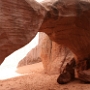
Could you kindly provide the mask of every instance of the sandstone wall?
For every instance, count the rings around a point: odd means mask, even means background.
[[[22,66],[24,65],[31,64],[42,61],[44,68],[45,68],[45,72],[49,74],[53,74],[60,73],[60,68],[62,64],[62,63],[64,60],[64,58],[66,63],[63,65],[65,66],[67,62],[69,62],[73,57],[73,55],[71,51],[65,47],[63,47],[63,46],[56,43],[50,40],[50,38],[44,33],[40,32],[39,35],[39,44],[28,53],[26,57],[22,60],[20,61],[18,66]]]

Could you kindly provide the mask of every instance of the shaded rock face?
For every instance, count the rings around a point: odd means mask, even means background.
[[[60,67],[62,66],[62,70],[65,66],[67,62],[69,62],[73,57],[73,55],[71,51],[67,48],[61,45],[60,45],[53,41],[51,41],[49,37],[44,33],[40,33],[39,36],[40,37],[39,40],[39,48],[40,50],[39,51],[41,60],[42,60],[45,70],[45,72],[49,74],[53,74],[60,73]],[[63,67],[62,64],[62,63],[64,59],[66,54],[67,54],[65,61],[66,63],[64,63]]]
[[[45,31],[43,32],[47,33],[51,40],[52,40],[58,43],[59,44],[63,44],[65,46],[69,47],[71,51],[75,54],[76,57],[75,57],[77,68],[76,68],[79,75],[77,76],[80,77],[81,75],[81,74],[84,70],[88,70],[90,68],[90,64],[86,62],[89,62],[90,58],[90,29],[89,31],[90,27],[90,17],[89,19],[90,15],[90,3],[89,1],[77,0],[78,1],[74,0],[58,0],[56,4],[56,2],[51,6],[50,11],[47,12],[45,19],[41,27],[41,31]],[[86,74],[83,75],[87,76]]]
[[[0,63],[2,63],[2,62],[6,56],[7,56],[13,52],[14,51],[25,45],[31,41],[32,39],[36,34],[42,22],[41,16],[37,15],[37,12],[35,11],[34,10],[25,0],[0,0]]]
[[[75,60],[73,59],[68,63],[67,63],[59,77],[58,76],[57,82],[60,84],[64,84],[69,82],[75,79],[75,73],[74,69],[75,65]]]
[[[89,57],[90,51],[88,47],[90,45],[90,41],[89,38],[90,40],[89,27],[90,29],[89,22],[90,21],[89,18],[90,13],[89,11],[90,7],[89,6],[89,2],[85,2],[81,0],[79,0],[76,2],[75,2],[76,0],[72,0],[72,1],[70,0],[70,2],[66,2],[69,0],[65,0],[63,1],[57,0],[59,1],[52,6],[52,7],[56,6],[56,11],[58,12],[55,17],[54,13],[53,15],[52,12],[55,13],[53,10],[55,9],[55,8],[51,10],[53,11],[51,12],[48,12],[46,18],[41,27],[41,31],[45,31],[49,36],[51,39],[52,40],[60,44],[62,44],[68,47],[74,52],[77,57],[77,59],[81,60],[85,58],[86,57],[90,58]],[[58,10],[61,10],[62,7],[62,13]],[[69,8],[73,8],[73,12],[71,9]],[[61,4],[62,3],[63,6],[61,6]],[[56,17],[55,19],[53,18]],[[64,3],[65,5],[63,5]],[[77,4],[77,8],[76,6]],[[60,9],[60,5],[61,7]],[[63,7],[65,6],[65,8]],[[70,3],[71,2],[73,3]],[[79,10],[81,11],[78,11]]]
[[[76,60],[77,60],[76,62],[80,61],[80,62],[86,58],[90,58],[90,47],[89,49],[90,43],[90,29],[89,31],[90,26],[89,24],[90,18],[89,20],[90,12],[90,6],[89,2],[81,1],[83,0],[78,0],[77,2],[74,0],[73,0],[68,3],[68,1],[63,1],[57,0],[59,1],[55,4],[54,5],[56,8],[56,10],[57,11],[59,12],[55,15],[53,14],[52,13],[52,12],[48,12],[46,18],[46,20],[41,27],[41,30],[46,32],[49,36],[51,39],[52,40],[60,44],[62,44],[68,47],[73,51],[76,56]],[[55,12],[53,10],[55,9],[55,8],[53,9],[52,8],[53,13]],[[61,2],[63,6],[61,6],[60,8]],[[73,6],[73,11],[71,10],[72,8]],[[62,12],[60,11],[61,9],[62,11]],[[70,9],[69,7],[70,5]],[[69,12],[70,10],[70,14]],[[70,3],[71,2],[73,3]]]
[[[19,62],[18,67],[25,65],[30,64],[36,63],[42,61],[45,71],[47,74],[59,74],[60,72],[60,67],[62,67],[62,70],[61,71],[65,68],[66,64],[71,61],[74,56],[72,52],[67,48],[54,42],[55,41],[51,41],[48,35],[42,32],[40,32],[39,35],[39,41],[38,45],[29,52],[24,59],[23,59]],[[61,64],[63,64],[64,62],[64,65]],[[65,62],[64,61],[65,58]]]
[[[2,62],[5,57],[11,53],[29,42],[35,35],[38,31],[44,32],[47,33],[51,40],[52,40],[60,44],[62,44],[65,46],[69,47],[72,52],[76,55],[76,63],[79,64],[80,64],[78,68],[78,72],[81,71],[89,69],[90,67],[87,68],[87,64],[86,63],[90,58],[90,24],[90,1],[88,0],[50,0],[43,2],[39,3],[33,0],[0,0],[0,62]],[[80,63],[81,61],[82,63],[82,64]],[[84,62],[82,61],[85,60]],[[84,63],[84,66],[81,65],[83,65]]]

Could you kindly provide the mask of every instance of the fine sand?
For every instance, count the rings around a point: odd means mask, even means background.
[[[41,62],[36,64],[30,65],[29,65],[15,69],[15,68],[6,67],[5,69],[5,67],[0,69],[0,90],[90,90],[90,84],[84,84],[82,83],[78,80],[76,80],[67,84],[63,85],[59,85],[56,80],[57,80],[58,75],[49,75],[45,74],[43,66]]]

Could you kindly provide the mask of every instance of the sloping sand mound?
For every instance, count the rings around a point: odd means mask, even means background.
[[[2,73],[2,69],[0,73],[1,73],[0,78],[0,90],[90,90],[90,85],[88,84],[83,84],[78,81],[78,80],[72,82],[64,85],[60,85],[56,82],[58,75],[48,75],[44,73],[44,69],[43,68],[42,63],[38,63],[36,64],[30,65],[19,68],[15,71],[16,70],[9,70],[12,68],[6,69],[9,71],[4,71],[4,68]],[[12,76],[14,78],[9,78]],[[7,75],[7,79],[6,77]],[[10,71],[12,72],[9,72]]]

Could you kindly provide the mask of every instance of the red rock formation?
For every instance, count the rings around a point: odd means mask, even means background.
[[[88,70],[90,67],[90,29],[89,31],[90,25],[89,26],[90,22],[90,3],[89,1],[77,0],[59,0],[53,4],[49,5],[45,5],[47,6],[50,7],[46,15],[43,23],[40,30],[46,33],[47,33],[51,40],[55,41],[56,43],[63,44],[65,46],[69,47],[70,49],[75,55],[77,67],[78,76],[80,77],[84,70]],[[86,72],[84,75],[87,77]],[[85,79],[87,83],[88,80]]]
[[[90,60],[89,62],[90,56],[90,29],[89,31],[90,25],[90,1],[88,0],[48,0],[44,2],[39,3],[34,0],[0,0],[0,62],[2,62],[4,58],[15,50],[21,47],[26,44],[34,37],[38,30],[39,31],[44,32],[48,34],[48,35],[51,39],[52,40],[60,44],[62,44],[70,48],[75,55],[76,55],[76,59],[78,73],[81,72],[90,68]]]
[[[25,58],[24,58],[19,62],[18,67],[29,64],[35,63],[40,61],[41,60],[42,62],[46,73],[51,74],[55,74],[60,73],[60,69],[61,65],[62,67],[62,71],[64,67],[65,69],[66,64],[71,61],[74,56],[73,55],[71,51],[65,47],[54,42],[50,40],[49,36],[42,32],[40,32],[39,35],[39,41],[38,45],[34,48],[27,54]],[[65,62],[63,66],[62,66],[62,64],[64,60],[65,57]]]
[[[39,18],[42,18],[38,15],[37,14],[36,10],[35,12],[34,9],[24,0],[0,0],[0,63],[2,63],[2,62],[6,56],[7,56],[13,52],[14,51],[18,49],[28,43],[29,43],[36,34],[39,28],[41,23],[42,23],[42,19]]]
[[[43,63],[46,73],[51,74],[61,73],[60,72],[60,68],[64,59],[66,54],[67,54],[66,59],[64,66],[65,68],[65,64],[70,61],[73,57],[72,51],[71,53],[70,50],[69,50],[61,45],[58,44],[53,41],[51,41],[49,37],[44,33],[40,33],[40,37],[39,42],[40,42],[39,46],[40,52],[39,50],[40,54],[40,57]]]
[[[90,45],[90,41],[89,38],[90,40],[89,28],[90,24],[89,26],[89,16],[90,12],[89,11],[90,9],[89,2],[87,2],[80,0],[70,0],[68,3],[68,0],[66,0],[62,1],[58,0],[58,2],[52,5],[54,6],[51,6],[51,11],[49,11],[46,15],[45,21],[43,23],[41,27],[41,31],[43,31],[48,34],[51,39],[56,42],[60,44],[62,44],[70,48],[74,53],[77,57],[77,59],[82,60],[86,57],[88,58],[90,53],[90,51],[88,47]],[[63,11],[60,11],[61,10]]]

